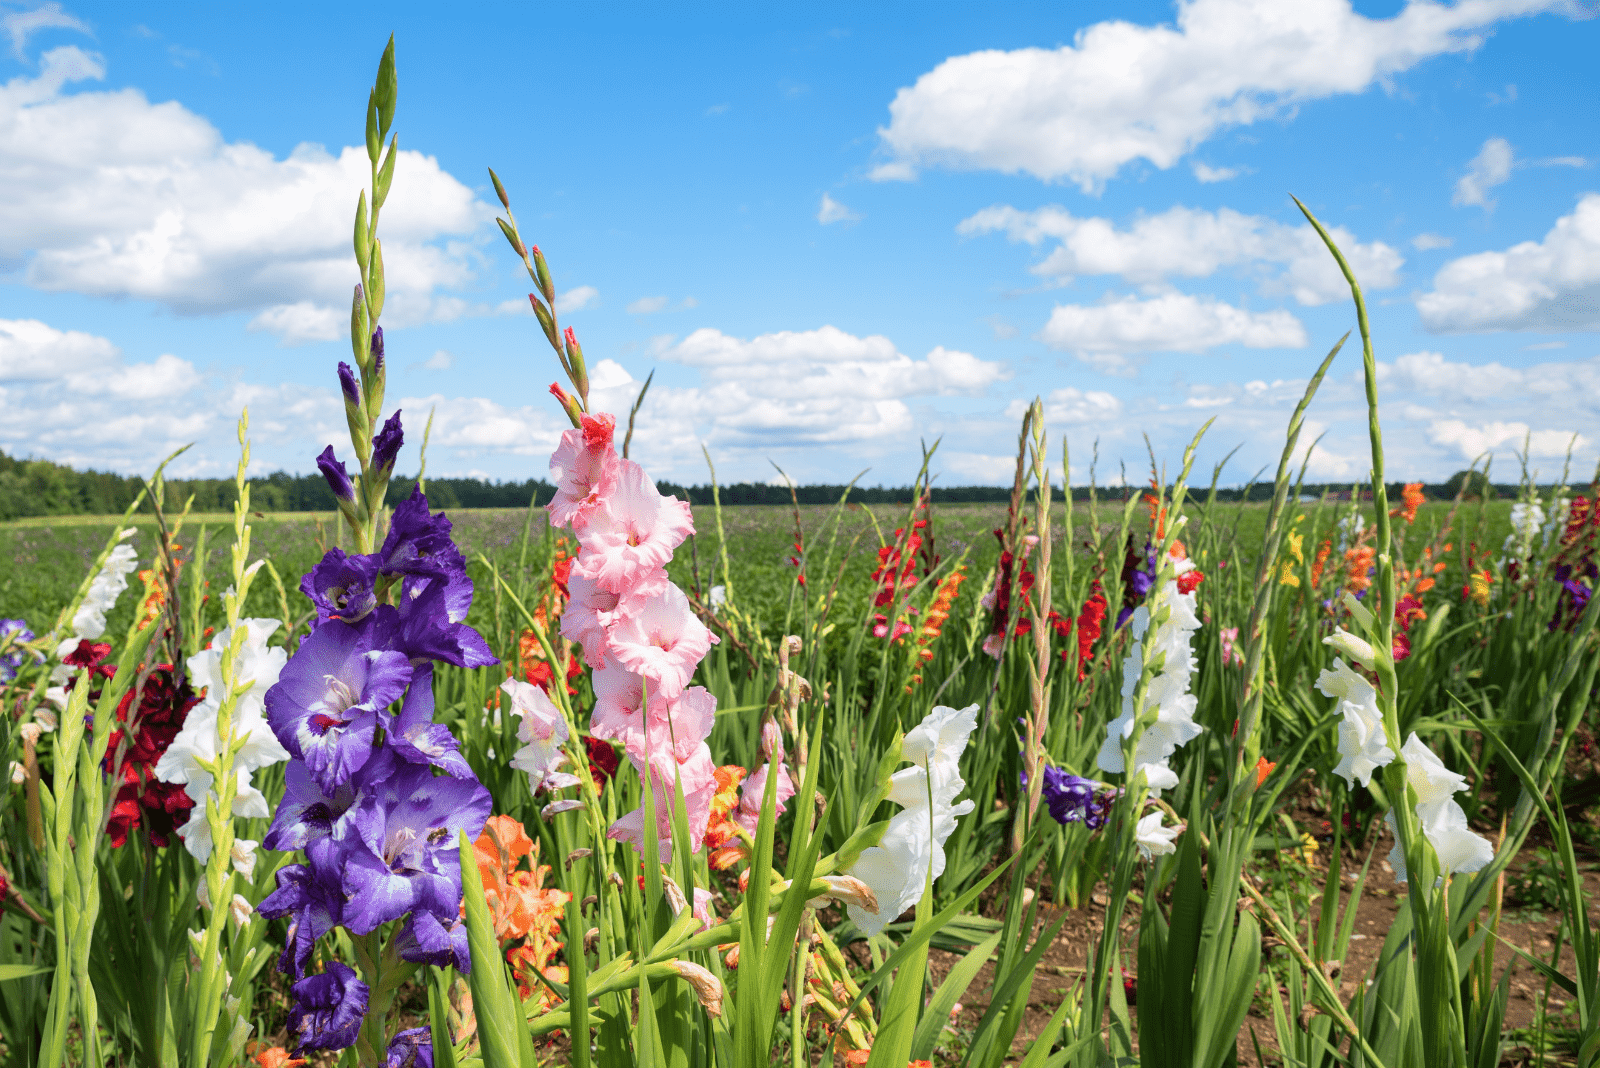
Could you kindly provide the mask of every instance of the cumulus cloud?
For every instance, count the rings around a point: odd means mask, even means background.
[[[1427,329],[1442,333],[1499,330],[1567,331],[1600,329],[1600,194],[1586,192],[1573,213],[1560,217],[1541,242],[1525,241],[1504,251],[1488,251],[1453,259],[1435,275],[1432,291],[1417,298],[1416,304]]]
[[[1412,246],[1419,251],[1426,251],[1451,247],[1454,240],[1446,236],[1428,232],[1424,232],[1414,237],[1411,242]]]
[[[1053,348],[1082,355],[1104,354],[1119,355],[1158,351],[1199,352],[1226,344],[1239,344],[1253,348],[1298,348],[1308,344],[1304,328],[1293,315],[1280,309],[1257,314],[1213,299],[1173,293],[1146,299],[1129,296],[1095,305],[1056,305],[1039,338]]]
[[[872,173],[878,179],[906,179],[920,166],[1025,173],[1046,181],[1070,181],[1091,192],[1136,159],[1166,170],[1216,132],[1288,114],[1300,102],[1363,91],[1439,54],[1472,52],[1495,22],[1566,5],[1560,0],[1468,0],[1450,7],[1418,0],[1387,20],[1357,15],[1348,0],[1190,0],[1180,3],[1175,24],[1144,26],[1118,20],[1102,22],[1078,32],[1071,44],[1052,49],[989,50],[951,57],[895,94],[888,126],[878,129],[885,162]]]
[[[1489,209],[1495,204],[1488,196],[1489,190],[1508,181],[1514,164],[1514,155],[1511,145],[1505,139],[1496,137],[1486,141],[1477,156],[1470,162],[1467,173],[1457,181],[1451,203],[1456,206],[1473,205]]]
[[[1463,461],[1471,461],[1501,446],[1509,445],[1519,450],[1526,444],[1529,454],[1534,457],[1555,458],[1565,456],[1570,446],[1575,452],[1587,447],[1589,439],[1575,432],[1564,429],[1532,430],[1527,423],[1494,421],[1480,424],[1472,424],[1456,419],[1433,420],[1428,429],[1429,439],[1436,444],[1454,449]]]
[[[818,222],[824,225],[843,222],[848,223],[858,222],[861,216],[843,204],[836,201],[828,194],[824,192],[816,217]]]
[[[582,284],[556,296],[555,309],[559,315],[582,310],[595,306],[598,302],[600,294],[597,288]],[[531,312],[531,303],[524,306]]]
[[[0,320],[0,384],[52,380],[67,374],[103,371],[120,362],[120,352],[108,339],[77,331],[61,331],[39,320]]]
[[[1288,226],[1262,216],[1246,215],[1228,208],[1212,211],[1176,206],[1158,214],[1140,217],[1123,230],[1104,217],[1077,217],[1058,205],[1029,211],[998,205],[982,210],[958,223],[957,232],[969,236],[1003,231],[1012,240],[1036,246],[1048,241],[1055,245],[1044,260],[1030,268],[1035,274],[1063,281],[1082,275],[1114,274],[1136,284],[1154,284],[1171,277],[1208,277],[1225,266],[1279,268],[1263,278],[1268,291],[1288,291],[1304,306],[1349,298],[1348,285],[1320,238],[1309,225]],[[1344,227],[1330,230],[1366,290],[1397,286],[1404,260],[1398,251],[1382,242],[1362,243]]]
[[[285,159],[245,142],[227,142],[211,123],[174,102],[153,104],[137,89],[64,91],[76,83],[105,79],[102,58],[69,45],[44,53],[37,77],[17,77],[0,87],[0,166],[8,194],[0,200],[0,268],[19,272],[36,289],[151,300],[182,314],[251,313],[251,326],[296,342],[341,336],[348,329],[349,301],[356,274],[348,236],[357,196],[370,175],[365,149],[300,144]],[[382,212],[388,299],[385,321],[394,325],[450,318],[469,310],[462,300],[438,295],[471,279],[475,257],[467,240],[492,214],[467,187],[422,153],[402,151],[397,161],[393,190]]]

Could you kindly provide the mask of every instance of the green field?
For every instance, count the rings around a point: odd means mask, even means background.
[[[72,597],[120,516],[33,517],[0,525],[0,618],[24,618],[37,630],[47,629]],[[811,590],[837,581],[852,614],[865,603],[878,546],[906,521],[908,507],[890,505],[833,507],[802,505],[799,509]],[[785,562],[794,553],[795,511],[776,506],[730,506],[722,508],[722,530],[740,599],[775,636],[787,607],[794,568]],[[310,604],[297,592],[298,579],[331,547],[348,543],[337,513],[295,512],[252,516],[252,559],[269,559],[285,584],[292,618],[305,612]],[[480,552],[507,576],[545,556],[538,546],[546,536],[543,509],[483,509],[451,512],[457,542],[480,576],[487,575],[475,559]],[[1006,521],[1006,506],[995,504],[952,504],[933,507],[934,550],[947,559],[966,554],[970,580],[979,581],[996,565],[999,547],[991,532]],[[1218,503],[1210,510],[1191,506],[1191,530],[1215,528],[1238,557],[1234,567],[1255,563],[1267,517],[1267,504]],[[696,536],[672,563],[673,578],[687,589],[705,590],[725,581],[715,509],[695,507]],[[1509,501],[1464,504],[1455,517],[1451,574],[1459,584],[1460,554],[1472,544],[1496,550],[1509,532]],[[191,549],[202,527],[207,530],[207,575],[227,571],[233,516],[219,513],[189,516],[178,541]],[[1434,539],[1450,518],[1449,502],[1429,502],[1408,531],[1408,555]],[[253,587],[248,614],[279,617],[282,606],[270,580]],[[153,555],[155,520],[140,514],[131,523],[138,531],[129,539],[144,566]],[[1101,501],[1093,511],[1104,537],[1116,536],[1124,502]],[[1331,526],[1341,505],[1305,503],[1301,510],[1318,530]],[[1080,502],[1073,507],[1074,540],[1080,545],[1093,528],[1090,505]],[[110,621],[113,633],[131,620],[133,596],[125,596]],[[1065,535],[1065,507],[1057,505],[1053,522],[1057,561]]]

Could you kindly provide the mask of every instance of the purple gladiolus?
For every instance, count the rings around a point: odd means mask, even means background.
[[[371,757],[376,730],[389,725],[388,705],[400,697],[414,672],[406,655],[393,651],[384,613],[378,613],[360,626],[319,626],[304,640],[264,698],[268,723],[287,751],[304,762],[313,777],[328,791],[343,783]]]
[[[470,974],[471,962],[467,931],[459,917],[443,922],[431,912],[413,911],[398,933],[396,943],[401,958],[409,962],[429,964],[441,967],[453,966],[464,975]]]
[[[401,1031],[395,1036],[387,1050],[384,1068],[433,1068],[433,1059],[430,1027],[419,1027]]]
[[[372,441],[371,467],[376,471],[385,473],[392,471],[396,458],[404,440],[401,422],[401,413],[398,409],[384,424]]]
[[[1063,769],[1047,765],[1043,772],[1042,795],[1053,818],[1060,824],[1083,821],[1088,813],[1100,784],[1096,781],[1071,774]]]
[[[436,766],[457,778],[475,778],[475,774],[459,751],[459,743],[447,726],[433,721],[435,705],[432,688],[432,664],[424,664],[416,668],[400,712],[388,730],[388,741],[394,754],[408,763]]]
[[[342,923],[362,935],[417,908],[451,920],[458,918],[462,893],[457,833],[476,839],[491,811],[492,799],[487,789],[474,780],[434,776],[428,766],[401,764],[382,782],[365,791],[361,803],[342,817],[334,833],[343,853],[341,877],[346,900]]]
[[[355,490],[344,463],[338,460],[334,452],[333,446],[329,445],[316,459],[317,466],[337,499],[350,503],[355,500]]]
[[[383,330],[380,325],[374,330],[370,340],[369,350],[374,359],[378,361],[377,366],[382,367],[381,362],[384,356],[384,343]]]
[[[0,684],[7,683],[15,679],[22,664],[26,658],[25,652],[16,646],[35,640],[34,634],[23,619],[0,619],[0,643],[9,638],[13,646],[12,650],[0,655]]]
[[[464,575],[465,561],[451,538],[452,524],[443,512],[430,514],[427,500],[418,486],[407,499],[395,507],[389,530],[381,547],[376,555],[384,572],[421,576],[444,576]],[[470,601],[471,587],[467,586],[467,596]]]
[[[378,573],[376,558],[369,555],[348,556],[343,550],[334,547],[301,579],[300,589],[315,604],[318,626],[332,619],[354,624],[368,616],[377,606],[375,584]]]
[[[338,961],[330,961],[325,972],[303,978],[290,988],[297,1003],[289,1015],[288,1029],[295,1037],[295,1052],[319,1049],[336,1050],[346,1048],[355,1042],[368,1005],[369,989],[348,966]]]
[[[326,839],[307,849],[312,866],[296,864],[287,865],[276,872],[277,888],[260,903],[256,912],[267,918],[290,917],[284,949],[278,961],[279,970],[296,977],[303,976],[315,942],[341,923],[344,899],[336,877],[330,881],[317,876],[317,871],[326,872],[337,862],[337,850]]]

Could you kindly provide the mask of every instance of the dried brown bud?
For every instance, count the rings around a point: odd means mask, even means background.
[[[843,876],[824,876],[822,880],[829,885],[830,891],[828,896],[843,903],[857,906],[870,913],[878,914],[880,906],[873,889],[861,880],[852,876]]]
[[[673,963],[680,976],[692,986],[701,1004],[711,1016],[720,1017],[722,1013],[723,988],[719,980],[711,973],[701,966],[688,961],[674,960]]]
[[[592,856],[592,849],[586,848],[574,849],[569,853],[566,859],[566,867],[570,871],[574,861]]]

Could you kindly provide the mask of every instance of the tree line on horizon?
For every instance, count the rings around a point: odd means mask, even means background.
[[[118,514],[124,511],[144,485],[143,477],[74,468],[47,460],[19,459],[0,451],[0,522],[33,516]],[[430,503],[437,509],[520,508],[549,501],[555,490],[544,478],[502,482],[476,478],[428,477],[425,484]],[[251,480],[252,509],[265,513],[335,511],[335,499],[321,475],[277,472]],[[846,497],[846,484],[783,485],[741,482],[715,488],[724,505],[834,505]],[[167,479],[167,501],[181,503],[192,495],[195,512],[231,512],[236,495],[232,478]],[[1429,498],[1453,498],[1470,478],[1469,496],[1478,496],[1491,487],[1495,497],[1516,496],[1516,484],[1487,486],[1483,473],[1461,471],[1442,484],[1423,484]],[[930,492],[934,503],[1004,503],[1010,499],[1010,486],[934,486]],[[910,504],[911,486],[848,487],[850,504]],[[659,481],[660,491],[699,505],[711,505],[715,494],[711,484],[688,486]],[[1226,501],[1265,501],[1271,497],[1272,484],[1257,482],[1241,487],[1217,488],[1217,498]],[[1302,495],[1321,496],[1325,491],[1348,496],[1355,488],[1349,483],[1307,483],[1301,487]],[[1129,493],[1143,491],[1143,486],[1098,486],[1094,492],[1103,500],[1125,500]],[[388,502],[392,505],[410,494],[416,479],[396,477],[389,485]],[[1088,500],[1090,486],[1072,486],[1073,500]],[[1190,495],[1202,501],[1208,490],[1196,487]],[[1390,486],[1391,497],[1398,499],[1401,482]],[[1053,493],[1058,502],[1066,499],[1059,486]]]

